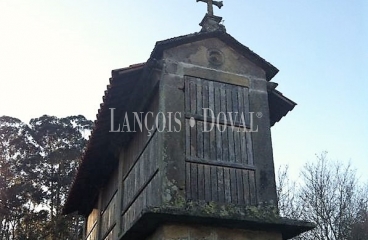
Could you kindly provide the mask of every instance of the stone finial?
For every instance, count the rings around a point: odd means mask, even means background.
[[[199,1],[207,3],[208,13],[206,13],[210,16],[213,16],[214,15],[213,10],[213,5],[217,6],[220,10],[223,5],[223,1],[206,0],[205,0],[197,0],[198,3]]]
[[[221,1],[209,0],[196,0],[198,3],[199,1],[207,3],[208,12],[200,24],[201,27],[202,25],[202,32],[222,31],[226,31],[225,27],[221,24],[220,23],[222,20],[222,18],[218,16],[215,16],[213,10],[213,5],[217,6],[220,10],[222,8],[223,4],[223,2]]]
[[[206,15],[203,19],[199,25],[202,26],[201,32],[206,32],[221,31],[226,32],[225,26],[220,23],[222,21],[222,17],[215,16],[211,16],[207,14]]]

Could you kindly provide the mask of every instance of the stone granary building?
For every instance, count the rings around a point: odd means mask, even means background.
[[[201,32],[157,42],[147,62],[120,69],[114,70],[97,116],[95,126],[63,210],[65,215],[76,211],[86,217],[84,239],[165,240],[203,239],[210,240],[275,240],[288,239],[313,228],[311,223],[281,218],[278,212],[271,135],[271,127],[297,105],[274,88],[278,85],[270,81],[279,72],[275,67],[230,36],[220,22],[221,18],[213,15],[212,4],[219,5],[219,2],[208,1],[209,11],[201,24]]]

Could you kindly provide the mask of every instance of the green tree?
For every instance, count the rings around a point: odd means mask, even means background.
[[[78,239],[78,233],[82,220],[77,216],[61,216],[61,211],[74,176],[83,150],[87,142],[86,137],[92,128],[93,123],[82,116],[73,116],[62,118],[44,115],[39,118],[32,119],[28,126],[17,119],[4,116],[0,118],[0,194],[0,239],[48,239],[52,240],[57,239]]]
[[[38,148],[32,140],[29,127],[17,119],[5,116],[0,118],[0,189],[1,187],[0,213],[1,239],[14,239],[14,233],[21,220],[29,210],[27,208],[40,204],[43,197],[43,191],[40,186],[40,182],[37,177],[39,170],[35,167],[41,162],[41,156]]]
[[[43,185],[46,190],[46,201],[50,209],[49,236],[50,239],[70,239],[70,222],[76,220],[71,217],[60,216],[63,205],[71,183],[76,172],[81,154],[87,142],[84,134],[92,129],[92,122],[87,120],[82,116],[74,116],[63,118],[59,118],[45,115],[39,118],[31,119],[30,124],[34,140],[38,143],[43,155],[42,172],[40,176],[43,182]]]

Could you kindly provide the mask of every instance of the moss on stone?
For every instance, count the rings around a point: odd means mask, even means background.
[[[265,205],[265,204],[257,206],[244,206],[232,204],[223,204],[214,202],[194,201],[189,201],[185,199],[181,196],[175,196],[172,200],[164,203],[159,208],[153,208],[154,212],[161,213],[174,213],[180,215],[186,215],[202,217],[210,217],[223,219],[246,220],[254,220],[260,222],[278,222],[281,218],[278,213],[277,208],[273,205]]]

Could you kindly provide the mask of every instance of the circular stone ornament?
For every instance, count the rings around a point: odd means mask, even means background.
[[[209,49],[207,53],[207,58],[209,62],[210,63],[216,66],[221,66],[224,62],[225,60],[224,55],[220,50],[216,49]]]

